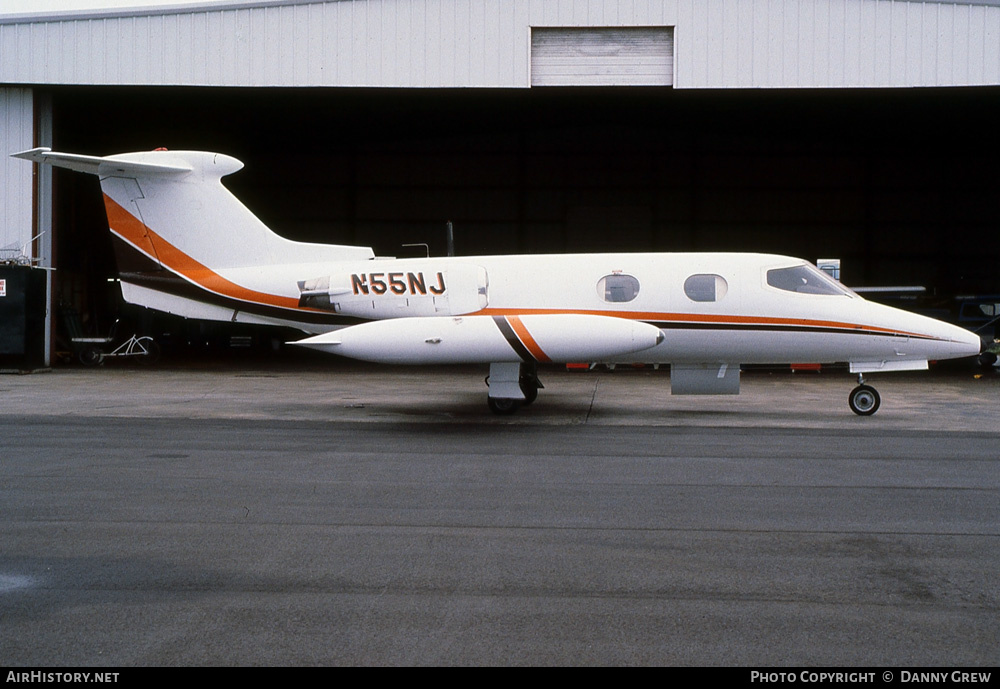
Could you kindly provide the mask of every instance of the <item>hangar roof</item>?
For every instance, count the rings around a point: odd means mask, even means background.
[[[47,21],[58,21],[68,19],[105,18],[111,16],[135,16],[158,15],[217,10],[229,10],[311,4],[343,0],[163,0],[157,2],[153,0],[148,4],[136,4],[130,6],[128,0],[121,0],[121,6],[79,10],[43,11],[19,11],[4,13],[0,12],[0,23],[12,23],[27,20],[32,22]],[[905,2],[923,2],[941,4],[950,4],[1000,6],[1000,0],[897,0]]]
[[[1000,85],[1000,0],[739,0],[735,2],[588,0],[237,0],[180,6],[0,16],[0,84],[23,84],[385,87],[530,87],[538,29],[557,27],[566,29],[668,27],[671,81],[675,88],[805,88]]]

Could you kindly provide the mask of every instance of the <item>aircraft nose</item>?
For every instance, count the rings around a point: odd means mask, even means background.
[[[962,353],[956,356],[976,356],[982,353],[985,345],[979,335],[958,326],[952,326],[953,330],[948,339],[957,345],[961,348]]]

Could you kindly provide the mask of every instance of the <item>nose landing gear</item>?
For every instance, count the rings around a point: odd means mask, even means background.
[[[863,374],[858,374],[858,386],[852,390],[849,396],[849,406],[854,413],[863,416],[869,416],[875,414],[879,408],[881,402],[879,393],[871,386],[864,383]]]

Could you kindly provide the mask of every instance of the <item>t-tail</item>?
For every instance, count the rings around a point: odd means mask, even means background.
[[[298,242],[283,238],[269,229],[221,183],[221,178],[243,168],[241,161],[223,154],[185,151],[155,151],[99,157],[54,152],[47,148],[36,148],[13,156],[99,176],[110,228],[113,237],[124,299],[129,302],[191,318],[297,326],[307,331],[322,332],[337,326],[336,319],[327,311],[301,308],[297,282],[304,275],[321,274],[333,262],[367,260],[373,257],[371,248]]]

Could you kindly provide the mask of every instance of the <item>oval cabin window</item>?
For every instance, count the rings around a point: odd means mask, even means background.
[[[612,274],[604,277],[600,279],[597,285],[597,290],[600,297],[607,302],[616,303],[629,302],[637,297],[639,290],[639,283],[637,279],[631,275],[621,274]]]
[[[710,274],[698,274],[688,277],[684,284],[684,292],[689,299],[696,302],[714,302],[722,299],[728,291],[728,284],[724,278],[718,275]]]

